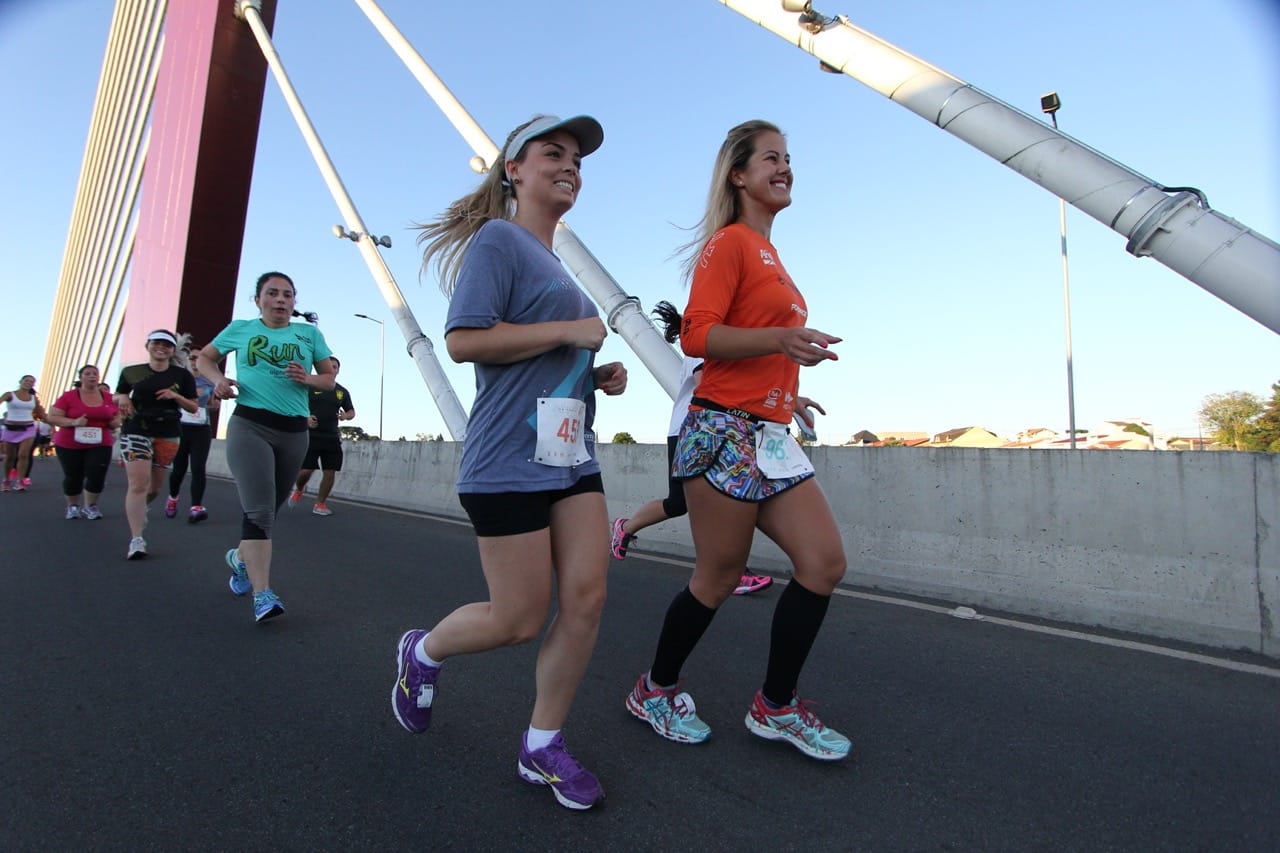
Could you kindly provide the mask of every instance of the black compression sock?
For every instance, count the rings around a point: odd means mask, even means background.
[[[803,587],[793,579],[787,584],[776,605],[772,624],[770,650],[766,676],[762,692],[767,700],[781,707],[792,703],[800,673],[827,612],[830,597],[816,594]]]
[[[707,607],[697,600],[687,586],[673,600],[668,609],[649,676],[651,684],[668,687],[677,684],[682,667],[716,614],[716,609]]]

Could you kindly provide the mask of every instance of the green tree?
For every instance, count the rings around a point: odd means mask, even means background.
[[[1249,392],[1234,391],[1221,394],[1212,394],[1204,397],[1199,414],[1200,422],[1209,430],[1218,444],[1238,450],[1248,450],[1252,423],[1263,411],[1263,404],[1257,396]]]
[[[377,438],[368,434],[364,431],[362,427],[354,426],[340,426],[339,431],[342,439],[349,441],[367,441],[374,440]]]
[[[617,432],[612,440],[612,444],[637,444],[636,441],[629,432]]]
[[[1251,426],[1247,437],[1249,445],[1253,449],[1267,452],[1280,453],[1280,382],[1272,385],[1272,398],[1266,405],[1261,415],[1256,418]]]

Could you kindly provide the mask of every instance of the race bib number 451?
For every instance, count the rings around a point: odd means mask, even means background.
[[[585,419],[586,407],[583,401],[571,398],[539,398],[537,402],[537,438],[534,460],[541,464],[557,467],[569,467],[582,464],[590,460],[585,441]]]

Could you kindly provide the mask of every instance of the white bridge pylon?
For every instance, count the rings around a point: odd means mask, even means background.
[[[283,93],[290,110],[344,220],[345,230],[334,227],[338,237],[349,236],[356,244],[406,341],[408,352],[420,371],[453,439],[458,442],[465,439],[468,417],[440,364],[431,342],[422,331],[378,249],[378,239],[369,233],[294,89],[260,15],[260,0],[237,0],[236,13],[250,28]]]

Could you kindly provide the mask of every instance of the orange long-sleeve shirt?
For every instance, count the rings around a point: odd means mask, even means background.
[[[734,223],[715,233],[705,246],[693,275],[689,300],[684,312],[680,342],[685,355],[706,359],[697,395],[726,407],[741,409],[766,420],[788,424],[793,415],[798,384],[799,365],[780,353],[738,360],[716,360],[706,353],[707,332],[716,325],[744,328],[805,326],[807,318],[807,305],[778,258],[777,251],[764,237],[747,226]]]

